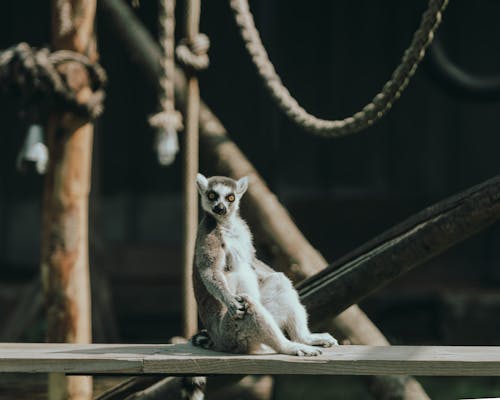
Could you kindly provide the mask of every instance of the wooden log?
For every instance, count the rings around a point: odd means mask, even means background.
[[[0,373],[10,372],[23,373],[42,373],[53,372],[73,374],[121,374],[186,376],[201,375],[296,375],[404,375],[408,374],[426,376],[500,376],[500,347],[484,346],[341,346],[323,349],[323,354],[316,357],[301,357],[270,353],[254,355],[221,353],[203,349],[187,344],[165,345],[101,344],[78,345],[74,344],[18,343],[0,344]]]
[[[251,178],[250,190],[246,196],[248,204],[252,204],[256,217],[250,221],[253,229],[268,246],[269,251],[278,260],[277,267],[287,271],[297,282],[321,270],[327,265],[327,261],[315,250],[295,225],[286,210],[267,186],[244,155],[228,137],[225,128],[203,101],[200,105],[200,139],[203,156],[216,163],[216,169],[220,173],[235,177],[247,175]],[[158,90],[159,63],[160,51],[148,32],[127,6],[118,0],[100,0],[98,4],[98,11],[117,42],[121,43],[124,49],[128,52],[130,57],[141,70],[147,83]],[[352,306],[329,322],[329,329],[339,336],[345,337],[353,344],[389,345],[388,341],[380,331],[357,306]],[[405,382],[406,400],[420,400],[429,398],[415,379],[410,379]],[[176,100],[180,105],[185,103],[184,93],[186,82],[182,71],[178,70],[176,77]],[[386,387],[388,394],[394,387],[386,384],[391,379],[381,382],[381,387]]]
[[[188,338],[194,335],[198,329],[198,318],[196,301],[194,294],[192,280],[194,253],[198,220],[198,195],[195,183],[199,167],[199,119],[200,97],[198,79],[193,70],[186,74],[186,81],[184,112],[185,117],[182,153],[183,163],[183,202],[184,206],[183,223],[183,276],[183,336]],[[184,22],[185,38],[189,43],[193,43],[199,33],[200,0],[188,0],[186,4],[186,9]]]
[[[500,218],[500,175],[429,207],[370,241],[315,275],[299,284],[301,298],[312,318],[317,321],[330,315],[335,315],[363,299],[371,293],[417,266],[441,253],[450,247],[489,226]]]
[[[42,216],[41,259],[41,273],[47,311],[47,342],[89,343],[91,339],[90,293],[88,259],[88,196],[90,188],[90,180],[93,127],[91,123],[85,123],[70,113],[53,113],[50,118],[47,127],[47,134],[50,159],[45,181]],[[94,35],[95,0],[67,0],[63,2],[52,0],[52,49],[57,50],[67,49],[84,54],[93,62],[97,59]],[[49,399],[90,399],[92,395],[92,382],[90,377],[66,377],[60,374],[52,374],[49,378]],[[84,66],[74,62],[59,64],[58,70],[62,73],[80,101],[84,102],[91,93],[90,79]]]
[[[157,382],[150,386],[138,392],[129,395],[124,399],[127,400],[176,400],[180,398],[187,398],[182,395],[183,391],[183,380],[175,377],[166,377]]]
[[[94,399],[97,400],[121,400],[140,391],[144,390],[160,381],[162,379],[154,376],[138,376],[129,379],[111,388]]]

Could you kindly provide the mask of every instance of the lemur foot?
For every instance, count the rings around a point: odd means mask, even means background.
[[[312,333],[309,338],[305,343],[311,345],[315,346],[330,347],[338,345],[338,341],[332,336],[328,333]]]
[[[286,354],[300,356],[317,356],[323,353],[320,349],[311,346],[293,342],[290,346],[284,353]]]
[[[193,345],[196,346],[206,349],[213,349],[215,346],[206,329],[202,329],[191,338],[190,340]]]

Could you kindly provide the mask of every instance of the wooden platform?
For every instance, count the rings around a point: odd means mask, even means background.
[[[316,357],[295,357],[275,354],[239,355],[213,352],[196,348],[188,344],[174,345],[143,345],[109,344],[76,345],[64,344],[8,344],[0,344],[0,372],[42,373],[49,372],[58,372],[70,374],[157,374],[180,375],[231,374],[294,374],[317,375],[382,375],[393,374],[459,376],[500,376],[500,347],[488,347],[484,346],[470,347],[450,346],[446,347],[412,346],[373,347],[369,346],[340,346],[324,350],[323,355]]]

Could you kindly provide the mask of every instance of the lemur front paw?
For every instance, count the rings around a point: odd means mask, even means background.
[[[307,345],[299,343],[293,343],[291,347],[286,353],[287,354],[299,356],[317,356],[323,353],[322,352],[322,351],[316,347],[314,347]]]
[[[230,314],[232,318],[237,319],[242,319],[245,315],[247,311],[248,307],[248,303],[247,302],[242,296],[237,295],[235,296],[234,296],[231,303],[227,306],[229,314]]]
[[[311,334],[311,340],[307,343],[316,346],[330,347],[338,345],[338,341],[331,335],[328,333],[315,333]]]

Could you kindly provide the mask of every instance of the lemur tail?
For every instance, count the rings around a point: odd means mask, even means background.
[[[193,345],[199,347],[206,349],[212,349],[214,348],[214,344],[208,333],[206,329],[203,329],[194,335],[190,340]]]

